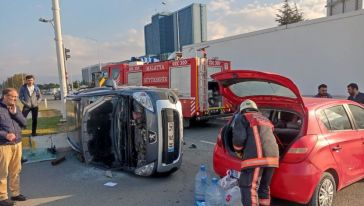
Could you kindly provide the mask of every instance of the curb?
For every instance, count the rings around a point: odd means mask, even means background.
[[[67,133],[55,133],[57,134],[52,134],[48,135],[31,137],[24,137],[22,138],[22,142],[23,148],[30,148],[30,144],[33,149],[45,149],[50,148],[55,145],[57,151],[66,151],[71,150],[71,148],[67,140]],[[30,143],[31,140],[31,145]]]

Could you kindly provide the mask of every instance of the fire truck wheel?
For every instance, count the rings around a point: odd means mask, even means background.
[[[183,121],[183,127],[185,128],[189,128],[191,123],[191,119],[189,118],[184,118]]]

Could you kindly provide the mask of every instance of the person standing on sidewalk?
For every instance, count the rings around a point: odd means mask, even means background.
[[[25,84],[21,86],[20,91],[19,98],[23,105],[23,108],[22,113],[26,119],[30,111],[32,115],[32,136],[37,136],[37,131],[36,133],[37,127],[37,123],[38,113],[39,107],[38,107],[41,100],[41,94],[40,90],[38,86],[34,84],[34,76],[32,75],[28,75],[24,78],[26,79],[26,83]]]
[[[17,90],[13,88],[8,88],[3,90],[1,99],[0,100],[0,206],[10,206],[14,205],[14,201],[25,201],[27,198],[20,193],[20,182],[21,160],[22,153],[21,132],[21,128],[26,126],[26,120],[21,112],[19,108],[17,108],[16,103],[18,96]],[[8,199],[8,191],[7,193],[8,185],[7,185],[9,178],[9,188],[12,195],[11,200]]]

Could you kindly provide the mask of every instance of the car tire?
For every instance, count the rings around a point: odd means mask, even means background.
[[[310,202],[307,206],[332,206],[336,192],[336,183],[334,177],[329,173],[325,172],[322,176],[319,183],[316,188]]]

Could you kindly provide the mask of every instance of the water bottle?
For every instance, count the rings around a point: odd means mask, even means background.
[[[195,179],[195,197],[196,205],[200,205],[200,203],[204,203],[205,201],[205,194],[208,183],[208,178],[205,165],[201,165],[200,168],[199,172],[196,174]]]
[[[224,193],[222,189],[218,184],[218,179],[216,178],[212,178],[211,184],[207,187],[206,194],[205,193],[206,204],[204,205],[209,206],[223,206],[224,202],[223,200],[224,196]]]
[[[238,186],[234,186],[234,187],[226,191],[224,200],[225,202],[224,206],[238,206],[242,205],[241,200],[241,195],[240,188]]]

